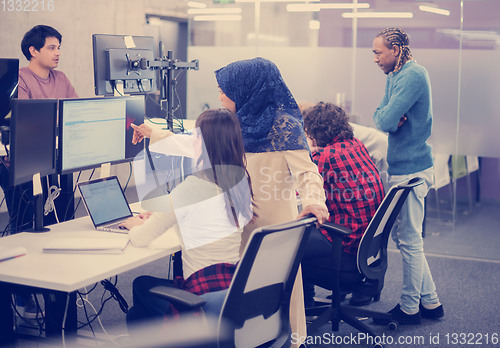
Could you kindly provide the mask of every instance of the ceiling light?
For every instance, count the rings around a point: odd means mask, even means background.
[[[448,16],[450,15],[450,11],[448,10],[438,8],[429,6],[421,5],[420,4],[419,9],[422,11],[434,13],[443,15]]]
[[[240,21],[242,17],[240,16],[242,15],[198,15],[193,17],[194,22],[195,21]]]
[[[204,3],[197,2],[191,1],[190,0],[187,4],[188,7],[197,8],[206,8],[207,5]]]
[[[497,32],[493,31],[481,31],[469,30],[449,29],[437,29],[437,32],[440,33],[451,36],[458,40],[459,40],[461,36],[464,40],[491,41],[500,41],[500,36]]]
[[[208,8],[204,9],[188,9],[187,13],[193,15],[212,14],[238,14],[242,12],[240,8]]]
[[[309,29],[314,30],[319,30],[320,28],[320,21],[316,20],[310,20],[309,23]]]
[[[370,7],[370,3],[360,3],[356,4],[350,3],[323,3],[319,4],[291,4],[287,5],[287,12],[315,12],[319,11],[323,9],[352,9],[356,8],[361,9],[365,9]]]
[[[345,18],[413,18],[413,13],[411,12],[360,12],[356,13],[350,12],[346,12],[348,13],[342,13],[342,17]]]
[[[272,3],[272,2],[276,3],[281,2],[279,3],[287,2],[285,3],[296,2],[304,2],[307,0],[260,0],[261,3],[265,3],[264,2],[268,3]],[[236,3],[254,3],[257,1],[255,0],[235,0]],[[309,2],[320,2],[320,0],[309,0]]]

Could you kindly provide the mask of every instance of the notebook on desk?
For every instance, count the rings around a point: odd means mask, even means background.
[[[116,176],[102,178],[80,183],[78,185],[83,202],[95,228],[98,230],[122,233],[128,233],[128,230],[119,228],[118,225],[128,218],[133,216],[128,203],[122,189]]]
[[[54,238],[45,244],[42,249],[44,253],[81,253],[96,254],[94,253],[103,254],[118,254],[123,252],[129,241],[128,238],[96,238],[92,239],[88,238],[81,238],[61,237],[59,238]]]

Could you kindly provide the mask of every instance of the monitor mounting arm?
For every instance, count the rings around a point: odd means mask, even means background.
[[[127,56],[128,66],[129,71],[146,70],[160,70],[161,84],[160,92],[162,111],[167,122],[167,126],[169,130],[173,131],[173,99],[174,89],[173,70],[199,70],[199,60],[193,60],[190,62],[184,62],[177,59],[173,59],[173,51],[167,51],[167,55],[152,61],[146,58],[142,58],[135,60],[131,60],[129,56]]]

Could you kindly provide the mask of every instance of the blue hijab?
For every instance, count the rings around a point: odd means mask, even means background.
[[[237,61],[215,71],[216,78],[219,86],[225,95],[236,104],[236,113],[241,125],[246,152],[257,153],[264,152],[308,149],[303,126],[302,116],[295,100],[285,83],[278,68],[273,62],[260,57],[255,59]]]

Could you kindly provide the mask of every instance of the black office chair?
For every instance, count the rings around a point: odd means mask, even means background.
[[[390,233],[394,223],[409,193],[414,187],[422,184],[424,180],[420,178],[413,178],[407,182],[392,187],[383,200],[369,224],[360,242],[357,255],[357,268],[350,272],[345,271],[350,265],[341,265],[342,243],[343,237],[353,232],[342,226],[332,223],[326,223],[322,226],[328,230],[333,239],[332,247],[333,255],[333,274],[331,278],[325,280],[320,286],[332,290],[332,300],[330,304],[306,308],[306,315],[311,316],[319,316],[307,327],[312,332],[331,320],[333,331],[338,331],[341,320],[360,331],[376,337],[372,329],[356,318],[366,317],[391,321],[392,317],[387,313],[383,313],[341,304],[341,296],[343,292],[347,291],[372,297],[378,302],[384,283],[384,279],[387,267],[387,246]],[[392,329],[397,328],[397,323],[393,321],[388,325]],[[309,266],[303,265],[304,270]]]
[[[310,233],[310,228],[317,222],[316,218],[307,218],[297,221],[256,229],[252,234],[238,265],[220,313],[219,322],[226,325],[219,325],[219,331],[223,326],[226,331],[225,339],[218,342],[218,347],[256,347],[273,345],[279,347],[290,346],[291,334],[289,315],[290,298],[306,240]],[[160,286],[149,291],[156,296],[163,298],[176,305],[195,310],[202,308],[205,303],[204,299],[183,290]]]

